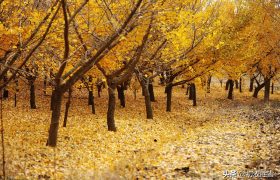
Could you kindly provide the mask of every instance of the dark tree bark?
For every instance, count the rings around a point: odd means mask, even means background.
[[[153,112],[152,108],[150,95],[148,89],[148,84],[147,86],[146,82],[141,82],[141,84],[144,96],[145,102],[146,111],[146,115],[147,119],[153,119]]]
[[[255,88],[253,95],[253,97],[257,98],[258,96],[259,91],[265,86],[265,83],[263,83],[261,84]]]
[[[188,83],[186,90],[186,95],[189,95],[190,85]]]
[[[228,87],[229,85],[228,90],[228,99],[233,99],[233,95],[234,81],[230,79],[229,81],[228,79]]]
[[[230,85],[230,80],[228,80],[227,79],[226,84],[225,90],[228,90]]]
[[[3,95],[2,93],[3,97],[3,100],[7,99],[9,96],[9,92],[5,87],[3,90]],[[5,75],[3,78],[4,83],[6,83],[8,81],[8,77]]]
[[[152,108],[150,94],[148,88],[149,80],[148,78],[139,76],[139,75],[140,74],[136,73],[138,80],[141,86],[143,96],[144,96],[146,112],[146,115],[147,119],[153,119],[153,110]]]
[[[207,83],[207,93],[210,93],[211,86],[211,82],[212,76],[208,76]]]
[[[136,100],[137,96],[137,90],[135,89],[133,90],[134,100]]]
[[[265,87],[264,96],[264,100],[266,103],[269,102],[270,94],[270,86],[271,78],[267,78],[263,79],[265,80]]]
[[[171,112],[171,104],[172,100],[171,102],[172,95],[172,92],[173,86],[171,85],[167,85],[166,88],[167,99],[166,110],[167,112]]]
[[[9,91],[5,88],[4,87],[3,94],[3,100],[8,99],[9,95]]]
[[[48,140],[47,142],[47,146],[55,147],[57,143],[57,139],[59,124],[59,122],[61,110],[62,99],[63,95],[63,91],[59,89],[54,89],[52,93],[53,99],[52,97],[53,103],[52,111],[51,122],[49,132]]]
[[[238,80],[235,80],[235,88],[238,89],[239,89],[239,84]]]
[[[250,78],[250,81],[249,92],[253,92],[254,84],[254,79],[252,78]]]
[[[141,91],[142,89],[142,96],[145,96],[144,92],[145,90],[144,89],[145,87],[143,85]]]
[[[52,91],[51,97],[50,108],[51,112],[54,108],[55,101],[54,98],[54,93]]]
[[[90,90],[88,92],[88,105],[93,105],[93,92],[94,91]]]
[[[68,97],[65,108],[65,112],[64,116],[63,127],[66,127],[67,123],[68,116],[69,112],[70,105],[71,103],[72,89],[70,88],[68,92]]]
[[[219,80],[220,84],[220,85],[222,88],[223,80]]]
[[[94,97],[93,95],[92,98],[92,106],[91,104],[92,110],[92,114],[96,114],[95,108]]]
[[[192,84],[192,82],[189,86],[189,100],[193,100],[193,93],[192,90],[193,92]]]
[[[123,107],[125,107],[125,97],[124,90],[125,90],[123,85],[118,85],[117,87],[118,97],[119,101],[120,99],[120,105]]]
[[[155,98],[154,94],[153,85],[151,81],[148,86],[149,93],[150,97],[150,100],[153,102],[155,102]]]
[[[16,78],[15,83],[16,87],[15,88],[14,101],[14,107],[18,106],[17,105],[17,94],[19,91],[18,85],[18,81]]]
[[[98,97],[101,97],[102,87],[102,85],[97,85],[98,95]]]
[[[117,88],[111,86],[111,88],[109,85],[108,90],[109,97],[108,104],[107,118],[107,122],[108,130],[110,131],[114,131],[115,133],[117,129],[116,129],[114,116],[116,103],[115,93],[115,89]]]
[[[196,87],[194,83],[191,83],[191,94],[193,95],[191,95],[193,103],[193,106],[196,106],[197,105],[196,100]]]
[[[272,81],[271,90],[271,94],[274,94],[274,83]]]
[[[239,91],[241,94],[242,90],[242,78],[240,76],[239,85]]]

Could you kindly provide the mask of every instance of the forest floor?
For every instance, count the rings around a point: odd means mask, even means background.
[[[83,97],[77,97],[79,90],[75,92],[69,115],[67,128],[60,127],[57,148],[45,147],[50,120],[49,96],[37,96],[37,109],[33,110],[29,109],[28,95],[21,95],[17,107],[13,108],[13,98],[4,101],[4,112],[6,167],[6,173],[8,177],[18,179],[148,179],[222,179],[233,171],[238,173],[255,172],[271,172],[275,179],[279,178],[280,168],[280,94],[273,94],[271,103],[267,105],[263,104],[262,100],[253,98],[247,93],[240,93],[235,89],[235,100],[227,100],[225,90],[218,87],[212,88],[212,93],[208,94],[200,90],[198,94],[198,106],[194,108],[186,97],[184,88],[174,88],[172,103],[172,112],[165,112],[165,96],[163,87],[155,87],[156,102],[153,103],[154,115],[154,120],[145,120],[145,113],[144,100],[140,93],[135,101],[130,90],[126,91],[127,107],[121,108],[118,101],[115,118],[118,132],[108,132],[106,124],[107,93],[104,89],[101,98],[95,97],[96,115],[91,114],[91,109],[87,106],[86,91]]]

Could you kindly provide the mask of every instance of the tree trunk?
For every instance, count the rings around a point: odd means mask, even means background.
[[[153,119],[153,112],[151,104],[151,100],[150,95],[148,88],[148,84],[147,86],[146,82],[141,82],[141,84],[144,96],[145,102],[146,111],[146,115],[147,119]]]
[[[239,85],[239,92],[242,93],[242,78],[240,76]]]
[[[92,110],[92,114],[96,114],[95,108],[94,97],[93,95],[92,98],[92,106],[91,104]]]
[[[166,88],[167,99],[166,110],[167,112],[171,112],[171,105],[172,91],[173,86],[171,85],[167,85]]]
[[[252,78],[250,78],[250,81],[249,92],[253,92],[254,84],[254,79]]]
[[[274,83],[272,81],[271,90],[271,94],[274,94]]]
[[[8,90],[4,88],[3,94],[3,98],[4,100],[8,98],[9,96],[9,91]]]
[[[258,96],[259,91],[265,86],[265,83],[263,83],[261,84],[255,88],[253,95],[253,97],[257,98]]]
[[[229,85],[228,90],[228,99],[233,99],[233,95],[234,81],[232,80],[228,80],[228,87]]]
[[[71,102],[72,89],[70,88],[68,92],[68,97],[65,108],[65,112],[64,116],[63,127],[66,127],[67,123],[68,115]]]
[[[189,95],[190,85],[188,83],[186,90],[186,95]]]
[[[90,90],[88,92],[88,105],[92,105],[93,103],[93,92],[94,91]]]
[[[269,102],[270,90],[270,86],[271,78],[266,78],[264,79],[265,81],[265,85],[264,98],[264,102],[267,102],[265,103]]]
[[[98,97],[101,97],[102,86],[101,85],[97,85],[98,95]]]
[[[228,90],[230,85],[230,80],[228,80],[227,79],[226,84],[225,90]]]
[[[107,120],[107,124],[109,132],[110,131],[116,131],[115,121],[114,117],[116,101],[115,94],[115,90],[116,88],[114,87],[110,87],[109,85],[108,90],[109,98],[108,103]]]
[[[35,94],[35,87],[34,82],[32,79],[30,82],[30,108],[32,109],[36,109],[36,105]]]
[[[220,84],[220,85],[222,88],[223,80],[219,80]]]
[[[239,84],[238,80],[235,80],[235,85],[236,89],[239,89]]]
[[[153,102],[155,102],[155,98],[154,94],[153,85],[151,81],[148,86],[149,96],[150,94],[150,100]]]
[[[18,81],[19,80],[15,79],[15,83],[16,87],[15,88],[14,101],[14,107],[18,106],[17,105],[17,94],[19,91],[18,85]]]
[[[61,111],[61,107],[63,95],[63,92],[59,89],[54,89],[52,93],[53,98],[52,99],[53,101],[51,121],[49,130],[49,134],[47,144],[47,146],[55,147],[57,143],[57,139],[59,124],[60,115]]]
[[[192,100],[193,98],[193,93],[192,90],[193,92],[192,84],[192,82],[189,86],[189,100]]]
[[[125,107],[125,101],[124,86],[123,85],[119,85],[118,87],[117,85],[118,98],[120,101],[120,105],[123,107]]]
[[[54,90],[53,89],[51,96],[50,110],[52,111],[54,108],[55,101],[54,98],[54,92],[53,94]]]
[[[211,83],[212,76],[208,76],[207,83],[207,93],[210,93]]]
[[[137,90],[135,88],[133,91],[134,96],[134,100],[136,100],[137,96]]]
[[[193,102],[193,106],[196,106],[197,105],[196,100],[196,87],[194,83],[192,83],[191,86],[191,90],[192,96],[191,94]]]

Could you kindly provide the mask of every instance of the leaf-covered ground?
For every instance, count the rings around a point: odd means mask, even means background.
[[[134,100],[131,91],[126,92],[127,96],[127,108],[121,108],[118,101],[115,119],[118,131],[115,133],[107,131],[106,121],[107,94],[105,90],[100,98],[95,98],[97,115],[91,114],[91,109],[87,105],[86,96],[73,99],[67,128],[59,128],[59,140],[57,148],[50,148],[45,146],[50,119],[49,96],[45,97],[41,95],[37,97],[38,110],[30,110],[28,106],[28,99],[22,95],[15,109],[12,98],[4,103],[5,143],[6,147],[7,175],[16,179],[125,179],[145,178],[160,179],[221,179],[225,170],[249,171],[259,169],[280,173],[280,113],[279,94],[273,95],[271,105],[265,105],[259,100],[251,98],[248,94],[235,92],[235,101],[225,100],[225,91],[219,88],[213,89],[211,95],[200,91],[198,97],[198,107],[192,107],[190,102],[184,94],[185,90],[178,88],[174,88],[172,113],[165,112],[165,96],[163,88],[155,87],[157,102],[153,103],[154,115],[154,120],[145,120],[144,101],[139,92],[136,100]],[[77,90],[76,95],[81,92]]]

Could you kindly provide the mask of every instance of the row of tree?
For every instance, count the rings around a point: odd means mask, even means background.
[[[189,84],[190,97],[195,103],[195,80],[199,78],[206,79],[203,83],[210,84],[212,76],[228,79],[229,94],[228,98],[232,98],[233,85],[235,80],[242,80],[242,76],[247,75],[251,76],[251,82],[257,82],[256,95],[260,89],[265,88],[265,101],[269,101],[269,90],[271,81],[278,81],[279,57],[279,14],[279,1],[275,0],[262,1],[258,0],[239,0],[235,1],[225,0],[201,0],[197,1],[189,0],[184,1],[176,0],[134,0],[130,1],[120,0],[98,0],[94,1],[84,0],[49,0],[45,1],[33,0],[21,0],[14,2],[6,0],[0,0],[0,7],[0,63],[0,90],[5,92],[7,85],[16,84],[19,78],[25,79],[30,86],[31,108],[36,108],[34,88],[34,84],[37,79],[43,80],[45,89],[48,84],[52,87],[51,104],[52,113],[47,146],[56,146],[63,95],[68,92],[67,110],[69,109],[72,89],[79,81],[83,82],[89,91],[89,103],[95,113],[92,85],[94,79],[105,79],[108,87],[108,105],[107,122],[109,131],[116,131],[114,115],[116,101],[115,94],[116,89],[125,107],[124,94],[126,83],[132,79],[139,81],[144,96],[147,113],[147,118],[152,119],[153,115],[151,103],[154,99],[152,94],[152,82],[154,78],[159,76],[165,86],[165,91],[167,95],[167,111],[171,111],[171,104],[172,90],[174,86]],[[103,82],[98,80],[99,92]],[[63,124],[66,126],[67,118]]]

